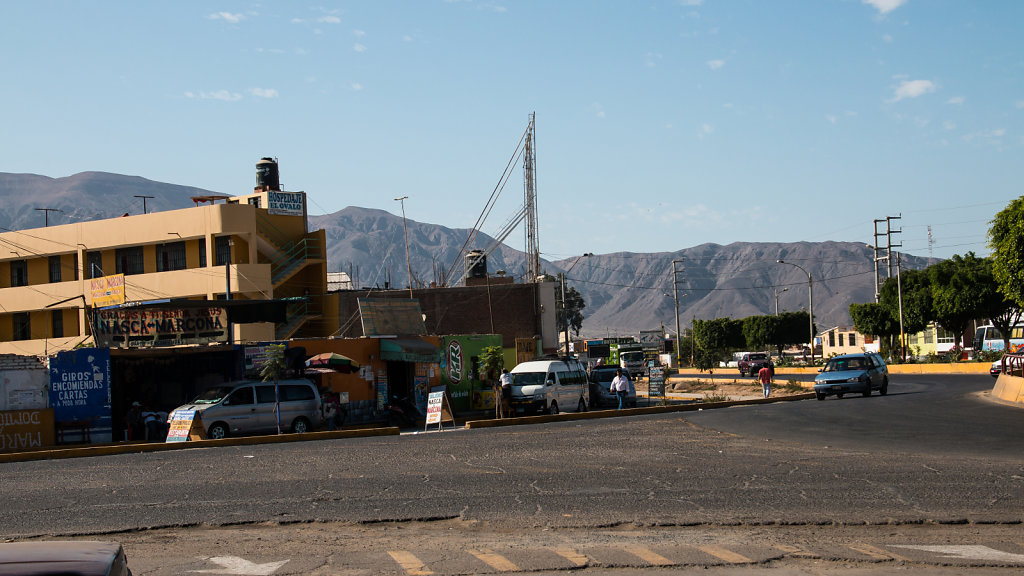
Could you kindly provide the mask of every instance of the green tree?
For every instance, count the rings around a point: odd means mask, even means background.
[[[695,363],[697,368],[703,371],[710,370],[720,361],[725,358],[726,354],[730,348],[744,347],[745,343],[742,328],[744,323],[740,320],[734,320],[727,318],[720,318],[711,320],[695,320],[693,327],[693,337],[695,341]]]
[[[993,272],[1000,291],[1020,308],[1024,308],[1024,195],[1012,202],[995,216],[988,231],[989,245],[993,252]]]
[[[882,352],[885,356],[891,348],[891,338],[900,331],[898,321],[886,306],[878,303],[866,303],[862,304],[852,303],[848,309],[855,328],[859,332],[866,335],[878,336],[885,345]]]
[[[897,322],[897,334],[899,330],[900,306],[900,298],[902,294],[902,308],[903,332],[912,334],[924,330],[928,323],[934,319],[934,311],[932,302],[931,285],[927,272],[922,270],[902,270],[899,279],[891,278],[887,279],[880,290],[880,298],[879,303],[885,307]]]
[[[979,259],[971,251],[964,256],[954,255],[953,257],[930,266],[926,269],[930,281],[935,320],[945,329],[957,335],[957,346],[964,347],[962,336],[972,319],[986,316],[984,306],[994,297],[1004,302],[1003,294],[999,293],[991,271],[991,262],[985,259]]]
[[[489,346],[483,348],[480,355],[480,367],[482,379],[489,381],[495,380],[504,366],[504,358],[502,346]]]
[[[779,339],[778,334],[781,323],[779,317],[762,315],[748,317],[742,320],[742,330],[747,347],[754,349],[764,349],[769,346],[776,345]]]
[[[586,306],[585,300],[577,290],[573,287],[566,288],[565,303],[565,316],[568,320],[569,328],[574,332],[576,337],[579,337],[579,332],[581,328],[584,317],[582,311]],[[565,331],[565,323],[560,315],[559,320],[559,331]]]
[[[266,361],[260,371],[263,382],[273,381],[275,394],[275,412],[277,420],[277,433],[281,434],[280,408],[279,393],[279,382],[280,376],[284,373],[287,368],[285,357],[285,344],[270,344],[267,349]]]

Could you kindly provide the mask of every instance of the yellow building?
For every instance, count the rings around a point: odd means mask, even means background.
[[[316,336],[323,328],[314,319],[321,317],[326,283],[326,244],[324,230],[308,232],[305,192],[281,192],[276,184],[276,162],[274,182],[259,185],[251,195],[194,197],[197,207],[26,230],[0,233],[0,354],[45,355],[93,343],[89,319],[95,306],[91,279],[123,275],[124,300],[128,303],[179,299],[216,301],[227,298],[247,300],[288,299],[286,322],[231,324],[231,341],[236,343],[286,339],[293,336]]]

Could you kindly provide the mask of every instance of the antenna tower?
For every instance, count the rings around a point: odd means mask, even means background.
[[[927,227],[927,238],[929,254],[929,258],[934,258],[933,251],[933,246],[935,242],[932,232],[932,228],[929,224]]]
[[[540,267],[540,254],[538,234],[536,170],[535,163],[535,113],[531,113],[526,138],[523,164],[526,228],[526,251],[527,264],[526,277],[528,282],[534,282],[541,272]]]

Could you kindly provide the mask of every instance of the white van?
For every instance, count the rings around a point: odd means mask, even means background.
[[[207,428],[207,438],[218,439],[237,434],[268,433],[277,432],[278,420],[275,410],[274,382],[243,381],[226,383],[209,389],[188,404],[182,405],[174,410],[195,410]],[[321,402],[318,390],[308,379],[282,380],[278,382],[277,400],[280,404],[280,424],[283,429],[298,433],[310,432],[321,424]],[[168,422],[173,419],[174,411],[168,417]]]
[[[586,370],[583,364],[576,360],[561,361],[553,360],[540,360],[520,363],[510,371],[513,378],[511,403],[515,413],[541,413],[556,414],[566,408],[580,412],[586,411],[589,404],[589,387]]]

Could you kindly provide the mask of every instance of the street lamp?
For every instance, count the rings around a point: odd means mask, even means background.
[[[575,260],[565,272],[561,274],[562,317],[563,315],[565,343],[565,356],[569,357],[569,327],[566,303],[565,281],[565,277],[579,262],[582,258],[592,256],[592,253],[584,253]]]
[[[411,274],[411,263],[409,253],[408,237],[406,219],[404,207],[404,200],[408,199],[408,195],[398,198],[393,199],[400,202],[402,211],[405,248],[407,263],[407,271],[408,275],[410,299],[413,299],[413,289],[412,284],[413,282]]]
[[[788,291],[788,288],[784,288],[780,292],[777,288],[774,289],[775,299],[775,316],[779,316],[779,294],[782,292]]]
[[[809,295],[809,306],[808,310],[809,318],[809,331],[810,337],[811,359],[812,365],[814,360],[814,334],[813,311],[813,282],[811,274],[802,267],[796,264],[778,259],[777,263],[789,265],[796,267],[807,274]]]

